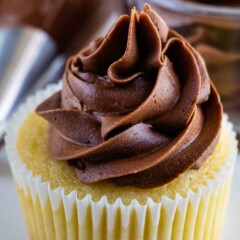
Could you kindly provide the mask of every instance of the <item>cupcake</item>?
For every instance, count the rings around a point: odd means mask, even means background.
[[[124,15],[114,24],[105,37],[96,39],[90,45],[68,60],[62,82],[39,91],[22,105],[8,125],[6,140],[9,160],[21,202],[30,239],[201,239],[218,239],[221,233],[234,163],[237,153],[235,134],[232,129],[232,125],[222,113],[222,106],[217,92],[210,80],[202,57],[185,39],[167,26],[163,19],[154,12],[149,5],[145,5],[140,15],[134,8],[130,16]]]

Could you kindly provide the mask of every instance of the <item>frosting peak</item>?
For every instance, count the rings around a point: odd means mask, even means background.
[[[186,170],[193,167],[197,168],[213,151],[218,139],[220,129],[222,110],[217,92],[210,82],[204,62],[202,58],[183,37],[167,27],[165,23],[152,9],[147,4],[139,15],[134,8],[130,17],[126,15],[121,16],[105,37],[97,39],[75,56],[69,59],[65,71],[62,91],[57,93],[38,106],[36,112],[50,122],[49,143],[49,149],[52,157],[59,160],[71,160],[81,181],[87,183],[91,183],[107,179],[111,179],[121,185],[132,185],[144,188],[152,187],[164,184],[170,181]]]

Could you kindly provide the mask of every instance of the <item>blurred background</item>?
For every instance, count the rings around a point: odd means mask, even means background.
[[[96,37],[103,36],[121,14],[128,13],[134,5],[141,11],[143,4],[147,1],[164,19],[168,25],[187,38],[190,43],[202,54],[206,62],[212,80],[220,93],[224,106],[224,111],[228,113],[236,131],[240,134],[240,0],[194,0],[190,1],[184,0],[129,0],[0,0],[0,142],[3,138],[5,130],[5,124],[18,105],[30,94],[50,83],[57,82],[62,76],[66,60],[71,55],[75,53]],[[1,239],[27,239],[19,208],[15,191],[4,149],[0,143],[0,192],[4,191],[0,199],[0,225]],[[231,196],[231,204],[223,239],[236,240],[239,234],[237,224],[240,220],[240,205],[240,191],[234,191]],[[240,171],[240,164],[238,160],[235,174],[233,188],[238,187]],[[5,221],[5,209],[12,209],[7,212],[9,221]],[[13,204],[9,199],[16,199]]]

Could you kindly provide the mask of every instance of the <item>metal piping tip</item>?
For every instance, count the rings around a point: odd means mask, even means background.
[[[57,47],[54,41],[44,32],[38,29],[30,27],[19,27],[15,28],[0,28],[0,106],[0,143],[5,131],[4,123],[9,117],[16,107],[27,94],[32,87],[37,85],[37,83],[42,77],[58,54]],[[53,71],[52,80],[56,74],[59,78],[59,71]]]

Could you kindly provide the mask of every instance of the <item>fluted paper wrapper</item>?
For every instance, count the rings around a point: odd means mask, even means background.
[[[33,176],[32,172],[26,166],[21,160],[16,149],[16,139],[19,128],[28,113],[32,112],[36,106],[54,92],[60,89],[61,83],[49,86],[47,89],[38,91],[34,96],[28,98],[25,104],[23,104],[8,125],[6,140],[6,147],[9,160],[23,210],[30,238],[35,240],[54,239],[60,240],[73,239],[146,239],[155,240],[153,239],[167,240],[184,239],[188,240],[193,239],[198,240],[207,239],[212,240],[219,239],[224,218],[234,162],[237,154],[235,135],[232,129],[232,124],[227,121],[226,115],[223,120],[230,133],[229,133],[232,149],[228,154],[226,163],[222,168],[220,172],[216,173],[214,178],[209,180],[206,185],[201,185],[195,193],[190,188],[185,197],[177,194],[173,200],[166,196],[162,196],[157,203],[148,198],[146,205],[141,205],[134,198],[130,205],[125,205],[119,197],[114,204],[109,204],[105,195],[98,202],[94,202],[90,194],[81,199],[77,199],[77,192],[73,190],[70,194],[66,195],[62,186],[52,190],[49,182],[43,182],[40,176]]]

